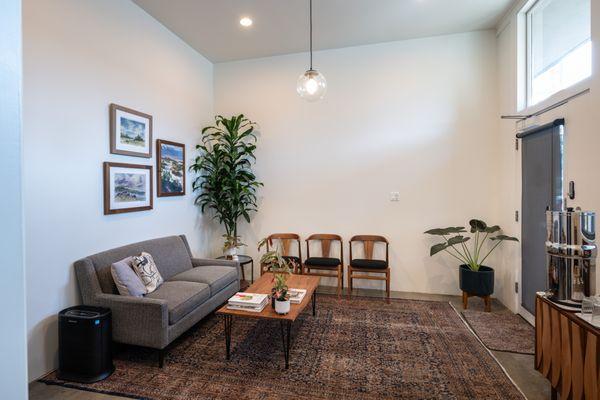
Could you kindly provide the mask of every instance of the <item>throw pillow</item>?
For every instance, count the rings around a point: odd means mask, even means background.
[[[164,281],[157,268],[152,256],[148,253],[142,251],[141,255],[133,257],[132,265],[135,272],[142,281],[145,286],[148,294],[155,291]]]
[[[147,293],[145,285],[132,268],[132,257],[128,257],[111,265],[111,274],[116,285],[120,295],[127,296],[141,297]]]

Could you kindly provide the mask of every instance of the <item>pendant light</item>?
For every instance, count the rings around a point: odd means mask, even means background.
[[[327,84],[324,76],[313,68],[312,32],[312,0],[309,0],[309,13],[310,15],[309,20],[310,42],[310,68],[298,78],[296,91],[304,99],[311,102],[318,101],[324,97],[327,89]]]

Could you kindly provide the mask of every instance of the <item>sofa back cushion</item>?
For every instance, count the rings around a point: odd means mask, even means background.
[[[162,277],[166,280],[177,274],[192,268],[191,258],[185,236],[172,236],[144,241],[127,245],[109,250],[87,257],[92,263],[96,271],[101,289],[105,293],[118,293],[117,289],[111,274],[111,265],[129,256],[135,256],[145,252],[151,254],[158,269]]]

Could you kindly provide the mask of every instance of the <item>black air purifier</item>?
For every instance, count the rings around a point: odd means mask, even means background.
[[[88,306],[76,306],[61,311],[58,316],[59,332],[59,368],[56,376],[61,380],[89,383],[102,380],[111,375],[114,370],[112,357],[111,309]]]

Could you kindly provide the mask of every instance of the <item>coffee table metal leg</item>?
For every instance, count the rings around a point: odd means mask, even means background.
[[[282,339],[283,346],[284,350],[285,364],[285,369],[289,369],[289,365],[291,338],[290,334],[291,332],[291,321],[280,321],[280,328]],[[284,323],[285,325],[285,333],[284,330]]]
[[[226,359],[230,361],[230,354],[231,338],[231,334],[233,318],[231,315],[224,315],[224,328],[225,332],[226,350]]]
[[[316,290],[313,292],[312,299],[312,310],[313,316],[316,316],[316,299],[317,295]]]

